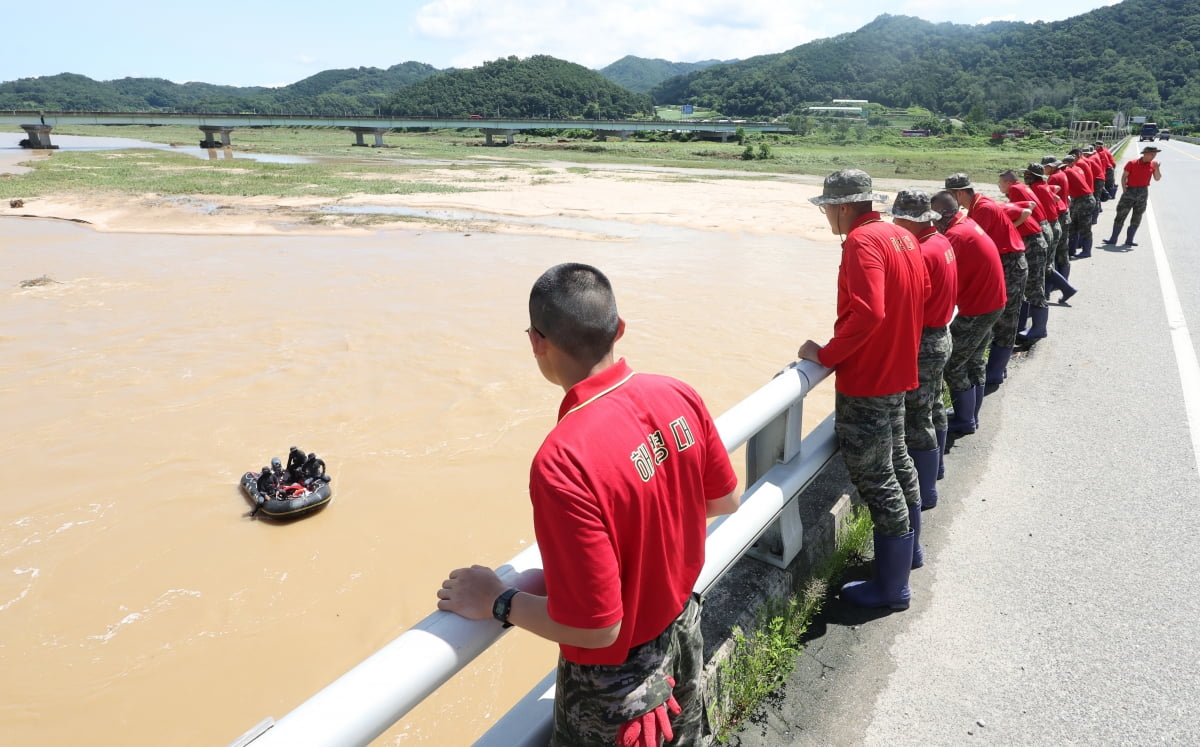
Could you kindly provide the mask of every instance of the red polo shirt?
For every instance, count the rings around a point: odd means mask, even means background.
[[[1059,207],[1059,215],[1069,210],[1069,186],[1067,177],[1063,170],[1059,168],[1054,174],[1048,175],[1048,185],[1053,186],[1058,186],[1059,190],[1055,196],[1056,202]]]
[[[953,246],[946,237],[939,233],[935,227],[931,226],[917,235],[931,287],[931,293],[925,304],[923,312],[923,326],[928,327],[940,328],[946,326],[952,319],[958,291],[958,269]]]
[[[1035,180],[1030,189],[1037,200],[1042,210],[1043,220],[1050,222],[1054,222],[1060,213],[1058,203],[1054,194],[1046,180]]]
[[[838,392],[855,397],[879,396],[904,392],[918,386],[917,358],[923,326],[923,308],[932,289],[916,237],[906,230],[881,220],[878,212],[868,212],[859,217],[851,228],[844,242],[838,281],[837,319],[834,328],[834,336],[819,354],[821,364],[836,371],[835,387]]]
[[[1124,167],[1126,175],[1126,183],[1127,187],[1149,187],[1154,171],[1154,162],[1145,162],[1140,159],[1127,162]]]
[[[1017,203],[1024,202],[1033,203],[1033,211],[1031,217],[1035,224],[1048,220],[1048,214],[1043,208],[1040,200],[1034,191],[1030,186],[1023,183],[1018,182],[1011,184],[1006,195],[1011,202]]]
[[[1037,203],[1024,201],[1016,202],[1000,203],[1006,215],[1013,223],[1020,235],[1023,237],[1041,233],[1041,227],[1039,223],[1033,219],[1032,213],[1019,225],[1016,224],[1024,210],[1031,209]]]
[[[956,301],[959,313],[964,316],[976,316],[1002,309],[1007,302],[1004,270],[994,243],[982,228],[975,221],[960,212],[944,234],[954,248],[958,273],[958,292]]]
[[[1024,252],[1024,243],[1019,232],[997,202],[981,194],[976,194],[968,210],[968,216],[982,227],[995,244],[1000,255],[1018,252]]]
[[[534,457],[529,478],[535,532],[543,562],[550,618],[563,625],[595,629],[623,622],[617,642],[600,650],[561,645],[562,656],[575,663],[613,665],[625,662],[630,648],[656,638],[681,612],[703,565],[706,530],[706,501],[723,497],[736,489],[737,479],[712,419],[699,395],[687,384],[665,376],[634,373],[623,360],[571,387],[560,405],[559,420]]]
[[[1096,149],[1096,154],[1106,169],[1115,167],[1115,160],[1110,151],[1106,147],[1102,146]]]
[[[1084,157],[1082,161],[1090,169],[1093,181],[1103,181],[1105,177],[1105,165],[1102,159],[1094,155]]]
[[[1090,171],[1076,162],[1070,165],[1064,170],[1068,183],[1068,196],[1073,199],[1094,193],[1094,184],[1090,177]]]

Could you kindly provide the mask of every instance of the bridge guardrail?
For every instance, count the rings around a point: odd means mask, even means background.
[[[290,747],[297,744],[325,747],[345,747],[369,744],[507,632],[491,620],[474,621],[437,610],[279,720],[265,719],[233,742],[229,747]],[[728,452],[747,444],[747,487],[739,511],[709,524],[705,565],[694,589],[704,593],[768,531],[787,522],[799,526],[797,496],[836,453],[832,414],[806,437],[801,438],[804,395],[827,377],[831,371],[806,360],[789,365],[776,377],[716,419],[718,430]],[[479,747],[545,745],[550,724],[554,674],[553,670],[476,743]],[[540,555],[535,544],[496,570],[509,585],[528,588],[528,575],[541,568]],[[794,541],[788,546],[785,527],[782,555],[774,562],[785,566],[799,547]]]

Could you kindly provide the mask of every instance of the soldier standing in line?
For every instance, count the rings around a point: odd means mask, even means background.
[[[945,179],[945,189],[953,194],[959,205],[967,210],[968,217],[975,221],[993,241],[999,254],[1005,277],[1006,303],[1003,312],[993,328],[993,337],[988,356],[988,377],[1003,380],[1007,373],[1007,366],[1015,346],[1020,312],[1029,271],[1024,242],[1020,234],[999,203],[984,195],[977,194],[967,174],[958,172]],[[979,383],[974,415],[971,419],[978,428],[978,411],[982,404],[986,384]],[[956,419],[951,426],[952,431],[969,421]]]
[[[1039,163],[1030,163],[1023,172],[1023,179],[1042,207],[1043,215],[1048,218],[1043,224],[1043,237],[1047,240],[1048,252],[1046,271],[1045,294],[1048,302],[1052,290],[1062,290],[1062,302],[1064,303],[1077,292],[1059,271],[1056,262],[1057,247],[1065,240],[1060,218],[1065,206],[1059,202],[1049,184],[1045,167]]]
[[[1061,162],[1054,155],[1046,155],[1040,160],[1047,177],[1047,185],[1054,194],[1058,210],[1058,221],[1061,228],[1061,235],[1053,252],[1053,260],[1054,266],[1064,279],[1069,280],[1071,266],[1069,245],[1071,228],[1071,219],[1069,189],[1069,184]]]
[[[1160,163],[1154,159],[1160,150],[1153,146],[1147,146],[1142,149],[1140,158],[1126,163],[1123,169],[1121,181],[1122,194],[1118,204],[1111,236],[1101,242],[1107,245],[1115,244],[1126,217],[1132,211],[1125,242],[1125,246],[1138,246],[1133,240],[1148,202],[1148,189],[1151,179],[1156,181],[1161,179]]]
[[[1104,174],[1104,180],[1105,184],[1104,191],[1104,200],[1112,199],[1116,194],[1115,171],[1115,159],[1102,140],[1097,140],[1093,144],[1097,156],[1101,161],[1105,167]]]
[[[907,609],[910,601],[909,574],[917,558],[910,518],[920,510],[920,484],[905,442],[905,392],[918,386],[917,358],[923,324],[924,305],[930,293],[930,283],[916,238],[902,228],[882,221],[872,202],[884,202],[887,197],[873,192],[871,176],[858,169],[842,169],[825,177],[822,195],[811,200],[825,215],[833,233],[844,237],[838,277],[837,317],[833,337],[824,347],[812,340],[805,341],[796,355],[835,370],[835,431],[851,480],[870,512],[874,523],[875,579],[845,584],[839,593],[845,602],[864,607]]]
[[[933,225],[942,216],[931,209],[931,198],[927,192],[909,189],[899,191],[891,210],[894,223],[917,236],[931,285],[931,293],[924,307],[923,326],[918,357],[919,386],[907,393],[905,403],[906,443],[918,474],[921,496],[921,511],[933,508],[938,503],[937,476],[944,444],[937,436],[947,431],[947,419],[942,399],[944,372],[952,347],[949,325],[953,315],[958,289],[957,267],[953,245]],[[912,522],[916,533],[914,569],[924,563],[919,548],[920,510]]]
[[[1004,269],[993,241],[977,223],[961,211],[952,193],[943,190],[932,197],[931,206],[940,216],[937,226],[954,248],[958,273],[958,289],[956,299],[958,314],[951,323],[952,351],[945,368],[945,379],[955,412],[948,424],[949,429],[962,434],[974,433],[977,428],[979,405],[985,385],[985,366],[984,355],[993,336],[993,328],[1005,308],[1006,298]],[[946,433],[940,433],[939,438],[944,448]]]
[[[1046,237],[1050,230],[1048,220],[1041,203],[1030,187],[1018,179],[1015,172],[1009,169],[999,175],[998,185],[1011,204],[1031,211],[1020,225],[1014,220],[1025,246],[1028,271],[1024,292],[1025,298],[1020,307],[1018,327],[1018,339],[1027,340],[1045,338],[1049,311],[1046,299],[1045,282],[1049,248]],[[989,357],[989,372],[987,384],[1002,385],[1004,378],[1004,370],[998,362],[994,367]],[[1033,328],[1026,332],[1026,324],[1032,318]]]
[[[1070,221],[1071,231],[1068,247],[1069,259],[1090,258],[1093,243],[1091,218],[1096,206],[1090,170],[1078,163],[1076,155],[1067,155],[1061,160],[1068,184],[1068,195],[1070,199]]]

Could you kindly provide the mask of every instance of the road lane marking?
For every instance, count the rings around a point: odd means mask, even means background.
[[[1151,206],[1148,202],[1144,217],[1149,229],[1152,249],[1155,259],[1167,318],[1182,384],[1182,392],[1197,473],[1200,474],[1200,363],[1193,345],[1177,290]]]

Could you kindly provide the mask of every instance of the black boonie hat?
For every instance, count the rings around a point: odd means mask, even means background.
[[[1051,155],[1045,155],[1041,160],[1041,165],[1045,166],[1058,167],[1062,164],[1055,156]]]
[[[1047,178],[1044,166],[1039,163],[1030,163],[1026,168],[1024,172],[1024,176],[1032,176],[1044,180]]]

